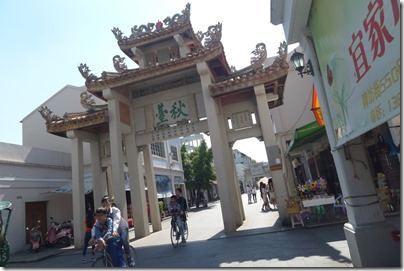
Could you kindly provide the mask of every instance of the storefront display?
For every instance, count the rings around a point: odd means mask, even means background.
[[[387,123],[381,125],[370,131],[363,136],[363,140],[366,147],[371,168],[373,175],[381,209],[386,213],[396,212],[400,212],[400,190],[401,186],[400,179],[400,166],[399,157],[400,149],[393,142],[389,127]]]

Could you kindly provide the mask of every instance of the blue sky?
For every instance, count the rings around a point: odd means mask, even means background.
[[[276,55],[279,44],[285,39],[282,26],[275,26],[270,23],[270,0],[232,1],[212,1],[154,0],[156,1],[120,0],[113,1],[73,0],[66,1],[58,0],[0,0],[1,49],[0,54],[1,63],[0,68],[3,101],[0,114],[1,127],[0,142],[22,145],[22,129],[21,120],[67,84],[78,86],[84,85],[84,80],[76,67],[81,63],[86,63],[95,75],[99,75],[104,71],[114,71],[112,57],[117,54],[125,56],[119,49],[116,39],[111,31],[112,27],[118,27],[128,37],[133,26],[157,21],[181,12],[187,3],[191,2],[191,21],[194,31],[206,31],[209,26],[222,22],[222,41],[229,64],[239,69],[249,65],[251,54],[257,43],[265,42],[269,56]],[[256,138],[246,143],[249,147],[243,149],[243,142],[236,142],[235,147],[259,162],[266,160],[265,150],[259,155],[256,150],[249,154],[252,144],[258,144]],[[134,68],[138,66],[126,58],[127,68]],[[261,143],[256,148],[265,149]]]

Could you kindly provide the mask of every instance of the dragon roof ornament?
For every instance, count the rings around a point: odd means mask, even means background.
[[[287,62],[286,57],[287,59],[287,45],[285,41],[283,41],[282,43],[281,41],[278,52],[278,56],[275,59],[273,65],[281,65],[283,63]]]
[[[185,9],[181,13],[177,13],[172,16],[167,16],[162,22],[158,19],[157,23],[153,23],[149,22],[150,23],[140,25],[140,26],[136,25],[131,28],[131,34],[129,38],[123,35],[123,32],[119,28],[115,27],[111,30],[118,42],[132,40],[152,32],[157,32],[170,27],[182,24],[190,19],[190,3],[187,3]]]
[[[89,94],[85,91],[83,91],[80,95],[80,104],[87,110],[83,112],[77,112],[67,113],[67,112],[61,117],[55,114],[54,115],[52,110],[51,110],[46,106],[42,106],[37,110],[46,121],[47,124],[57,121],[62,121],[67,119],[71,119],[79,117],[81,117],[100,111],[107,110],[109,105],[105,104],[97,105],[91,94]]]
[[[251,57],[250,61],[251,65],[262,63],[262,61],[266,59],[267,58],[267,54],[266,45],[263,43],[258,43],[255,50],[251,52],[255,56]]]
[[[199,31],[195,34],[200,43],[204,45],[204,47],[208,47],[216,43],[221,41],[222,33],[222,23],[218,22],[218,24],[210,26],[209,26],[207,31],[205,32]]]
[[[125,36],[123,36],[123,32],[117,27],[115,27],[110,31],[112,31],[115,37],[118,41],[125,40],[129,39]]]
[[[227,87],[231,87],[241,83],[245,83],[252,80],[260,80],[268,77],[268,74],[282,74],[283,72],[287,73],[288,66],[287,57],[287,46],[286,42],[281,42],[278,52],[278,54],[271,66],[264,67],[264,63],[267,57],[266,47],[264,43],[259,43],[256,45],[256,49],[251,53],[255,55],[251,59],[251,65],[247,67],[240,70],[236,71],[234,67],[231,67],[232,72],[229,76],[210,86],[211,91],[218,92]]]
[[[103,110],[108,108],[108,106],[107,104],[97,105],[91,94],[89,94],[85,91],[83,91],[80,95],[80,104],[86,109],[88,113],[94,113],[92,112]]]
[[[86,81],[87,82],[93,81],[98,79],[99,78],[92,73],[90,73],[91,71],[87,65],[82,63],[78,66],[78,69],[81,74]]]
[[[46,121],[46,123],[49,123],[53,121],[58,121],[63,119],[61,118],[55,114],[54,115],[52,110],[51,110],[46,106],[41,106],[38,110],[38,111],[41,115]]]
[[[124,64],[125,57],[120,57],[119,55],[115,55],[113,58],[113,64],[115,69],[118,73],[122,73],[126,71],[127,71],[127,67],[125,63]]]

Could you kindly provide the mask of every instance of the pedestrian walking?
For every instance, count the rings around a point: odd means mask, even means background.
[[[269,204],[268,193],[269,189],[267,185],[264,183],[260,183],[260,188],[261,194],[263,201],[263,202],[262,206],[261,211],[265,211],[269,210]]]
[[[250,204],[253,202],[251,201],[252,195],[252,190],[251,188],[247,183],[246,190],[248,197],[248,204]]]
[[[89,203],[86,213],[85,224],[86,228],[85,232],[84,245],[82,253],[82,262],[85,263],[86,261],[86,255],[90,239],[91,239],[91,234],[92,228],[95,222],[94,215],[94,213]],[[92,245],[92,261],[94,261],[94,251],[95,245]]]
[[[257,195],[256,197],[257,191],[255,186],[253,186],[252,189],[252,195],[254,203],[257,203]]]

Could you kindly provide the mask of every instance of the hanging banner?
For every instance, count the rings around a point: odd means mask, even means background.
[[[323,80],[336,140],[338,146],[378,126],[395,116],[400,114],[400,22],[400,5],[398,0],[314,0],[311,10],[311,15],[309,22]]]
[[[311,111],[312,111],[317,122],[319,126],[324,126],[324,121],[322,113],[320,104],[314,84],[313,83],[312,102],[312,106]]]

